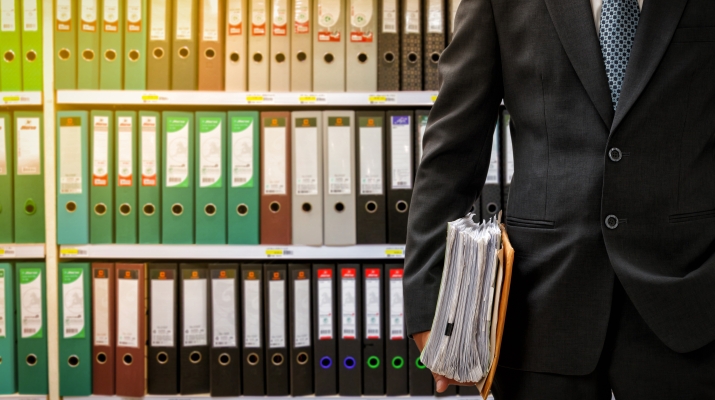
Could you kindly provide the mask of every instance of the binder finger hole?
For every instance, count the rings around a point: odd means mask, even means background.
[[[122,358],[123,363],[128,366],[132,365],[133,361],[133,356],[130,354],[125,354]]]
[[[96,361],[100,364],[105,364],[107,361],[107,356],[105,353],[101,352],[96,355]]]
[[[5,52],[3,56],[3,60],[6,62],[10,62],[14,61],[15,57],[15,55],[13,51],[9,50]]]
[[[171,210],[172,214],[176,216],[179,216],[183,214],[183,207],[182,205],[177,203],[177,204],[172,205]]]
[[[409,207],[408,203],[406,201],[402,200],[401,200],[397,202],[395,206],[397,211],[401,213],[403,213],[407,211]]]
[[[73,368],[77,367],[79,364],[80,363],[79,360],[78,356],[74,355],[73,355],[68,358],[68,365]]]
[[[152,54],[155,59],[162,59],[165,53],[163,48],[157,47],[153,49]]]
[[[140,58],[140,52],[137,50],[133,50],[135,49],[131,50],[130,50],[128,54],[128,57],[130,61],[135,62],[139,60]]]
[[[299,365],[304,365],[308,363],[309,357],[307,353],[306,352],[302,352],[297,355],[297,361]]]
[[[276,213],[280,211],[281,207],[280,203],[274,201],[269,204],[269,208],[271,212]]]
[[[303,203],[301,207],[302,211],[306,212],[310,212],[312,209],[312,207],[310,203]]]
[[[344,211],[345,209],[345,205],[341,202],[339,202],[334,205],[334,209],[339,213]]]
[[[158,363],[163,365],[169,362],[169,357],[167,353],[165,352],[159,352],[156,357]]]
[[[213,48],[209,48],[205,50],[205,57],[210,60],[214,58],[216,56],[216,52]]]
[[[95,55],[94,51],[90,49],[85,49],[82,53],[82,58],[86,61],[91,61],[94,59]]]
[[[276,366],[279,366],[283,364],[284,360],[284,359],[283,355],[279,353],[275,353],[271,358],[271,363]]]
[[[231,61],[232,62],[236,63],[240,61],[240,56],[238,53],[234,52],[230,54],[229,58]]]
[[[384,60],[388,63],[390,63],[394,62],[396,58],[394,53],[392,52],[385,52],[383,56]]]
[[[26,364],[31,367],[36,365],[38,361],[38,360],[37,356],[33,354],[29,354],[26,358]]]
[[[247,205],[245,204],[241,204],[237,206],[236,211],[239,216],[243,216],[247,215],[249,210]]]
[[[76,202],[72,201],[68,202],[67,202],[65,207],[68,212],[71,213],[75,212],[77,208],[77,206]]]
[[[100,216],[105,215],[107,211],[107,207],[106,205],[102,203],[99,203],[95,205],[94,210],[95,214]]]
[[[188,49],[189,48],[185,46],[183,47],[182,47],[178,50],[178,54],[181,59],[187,59],[190,54],[190,50]]]
[[[30,200],[27,200],[24,206],[24,210],[27,215],[34,215],[36,212],[36,207],[34,202],[32,199],[28,199]]]
[[[377,211],[378,207],[377,203],[374,201],[369,201],[365,204],[365,208],[368,213],[374,213]]]
[[[126,216],[130,214],[131,212],[131,207],[129,204],[125,203],[121,205],[120,204],[119,210],[120,214],[124,216]]]
[[[405,363],[403,358],[399,356],[397,356],[393,358],[391,363],[393,368],[397,369],[401,369],[404,365]]]
[[[258,364],[260,359],[259,360],[259,356],[255,353],[250,353],[247,357],[247,361],[249,365],[254,366]]]
[[[418,58],[416,53],[410,52],[407,57],[408,62],[413,63],[413,64],[417,62]]]
[[[276,62],[281,63],[285,61],[286,59],[285,55],[283,53],[279,53],[275,55],[275,58]]]
[[[357,58],[360,63],[364,63],[368,60],[368,56],[364,53],[359,53],[357,57]]]
[[[152,204],[148,203],[143,206],[143,213],[147,216],[153,216],[156,211],[156,207]]]
[[[380,361],[379,357],[375,356],[370,356],[367,360],[367,364],[369,368],[374,369],[378,368],[380,365]]]
[[[440,53],[436,52],[432,52],[430,56],[430,61],[435,64],[439,62],[440,57]]]
[[[356,365],[356,360],[352,357],[346,357],[344,361],[344,366],[348,369],[353,369]]]
[[[220,355],[218,360],[220,365],[222,366],[226,366],[230,364],[231,360],[231,358],[228,354],[224,353]]]
[[[330,357],[326,356],[325,356],[320,359],[320,365],[323,369],[327,369],[331,367],[332,365],[332,360]]]
[[[2,358],[0,355],[0,365],[2,365]]]
[[[305,52],[301,51],[299,51],[296,55],[296,59],[300,62],[302,62],[306,60],[307,59],[307,55]]]
[[[334,60],[334,55],[331,53],[326,53],[323,58],[325,62],[329,64],[333,62]]]
[[[493,214],[494,214],[497,212],[498,206],[497,204],[492,202],[487,205],[487,209],[488,213]]]
[[[417,357],[415,361],[415,364],[418,369],[425,369],[426,367],[421,361],[420,357]]]
[[[26,60],[30,62],[34,62],[37,58],[37,52],[33,50],[31,50],[27,52],[25,56]]]
[[[254,61],[257,62],[262,62],[263,57],[261,53],[254,53],[253,58]]]
[[[115,50],[110,49],[106,51],[105,50],[104,56],[107,61],[113,61],[117,58],[117,54]]]
[[[207,204],[204,209],[205,214],[208,216],[213,216],[216,214],[217,210],[216,206],[213,204]]]
[[[190,352],[189,359],[193,364],[198,364],[201,360],[202,358],[201,353],[197,352],[199,351],[195,351],[191,353]]]
[[[71,52],[67,49],[65,48],[61,48],[58,53],[58,58],[59,56],[60,60],[64,61],[68,60],[71,56]]]

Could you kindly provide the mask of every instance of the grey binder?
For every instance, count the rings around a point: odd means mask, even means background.
[[[378,4],[379,13],[378,36],[378,91],[398,91],[400,88],[400,38],[399,34],[400,20],[400,0],[380,0]]]
[[[355,178],[355,152],[353,148],[355,141],[355,111],[323,111],[324,148],[324,241],[326,245],[356,245],[356,216],[355,195],[356,191]]]
[[[322,168],[323,162],[322,115],[321,111],[303,111],[301,112],[293,112],[291,116],[292,126],[292,227],[292,243],[296,245],[323,245],[323,173]]]
[[[421,4],[420,0],[402,0],[402,23],[401,30],[402,34],[401,49],[401,64],[402,68],[401,73],[401,90],[410,91],[417,91],[422,90],[422,53]]]

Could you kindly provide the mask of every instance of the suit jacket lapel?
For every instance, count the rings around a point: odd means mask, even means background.
[[[614,115],[610,92],[600,45],[589,0],[545,0],[548,9],[562,44],[580,80],[607,127],[610,128]]]
[[[634,104],[650,80],[663,57],[671,40],[688,0],[645,0],[639,22],[636,35],[621,91],[619,102],[611,129],[611,133],[615,131]]]

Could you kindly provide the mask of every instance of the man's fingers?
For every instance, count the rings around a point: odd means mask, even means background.
[[[432,373],[435,380],[435,388],[438,393],[441,393],[447,390],[449,385],[462,386],[473,386],[473,383],[461,383],[451,379],[445,377],[435,373]]]

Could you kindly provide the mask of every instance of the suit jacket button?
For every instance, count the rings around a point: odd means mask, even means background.
[[[608,153],[609,158],[614,162],[618,162],[620,161],[622,157],[622,153],[620,149],[616,148],[611,148]]]
[[[613,230],[617,228],[619,224],[619,222],[618,218],[614,215],[608,215],[605,220],[605,223],[608,228]]]

